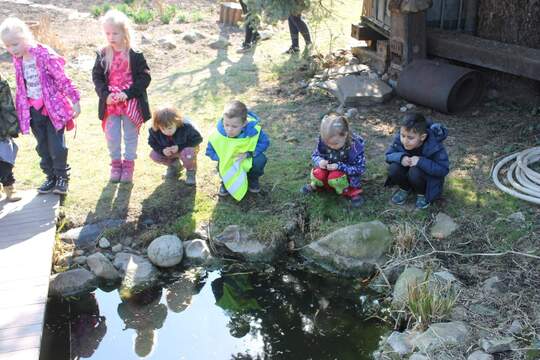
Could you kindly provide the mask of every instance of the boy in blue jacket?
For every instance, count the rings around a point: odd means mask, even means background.
[[[390,164],[388,177],[384,186],[398,185],[399,189],[392,195],[391,202],[397,205],[403,205],[411,191],[416,193],[416,209],[425,209],[442,193],[445,176],[449,173],[449,157],[442,142],[446,139],[448,132],[446,128],[440,124],[427,121],[423,115],[418,113],[410,113],[403,117],[400,129],[393,142],[386,152],[386,162]]]
[[[229,194],[239,202],[248,191],[254,193],[260,192],[259,178],[263,175],[267,159],[264,153],[270,144],[268,136],[263,132],[259,124],[259,118],[253,113],[248,111],[245,104],[236,100],[226,105],[222,119],[218,120],[217,128],[209,138],[206,155],[218,163],[218,169],[221,180],[221,185],[218,195],[225,196]]]

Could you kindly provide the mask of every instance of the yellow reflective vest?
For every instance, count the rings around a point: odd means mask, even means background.
[[[253,127],[257,130],[257,135],[243,138],[231,138],[223,135],[217,130],[209,137],[209,141],[219,158],[218,170],[225,187],[230,194],[235,200],[240,201],[245,195],[248,189],[248,183],[247,174],[251,168],[253,162],[251,157],[245,159],[241,161],[237,160],[238,155],[247,152],[254,152],[259,138],[261,128],[258,124]],[[251,119],[247,121],[255,121],[257,120]]]

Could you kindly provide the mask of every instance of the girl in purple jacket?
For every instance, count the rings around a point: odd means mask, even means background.
[[[365,170],[364,141],[360,136],[352,132],[346,117],[338,114],[333,113],[324,117],[321,123],[319,142],[312,155],[312,162],[314,167],[311,172],[311,181],[302,188],[302,193],[308,193],[327,190],[334,191],[338,194],[350,199],[352,207],[359,207],[363,203],[361,183],[361,177]]]
[[[27,25],[18,18],[11,17],[4,20],[0,27],[0,35],[8,51],[12,55],[16,78],[16,105],[21,133],[26,134],[31,130],[37,141],[36,149],[41,160],[39,165],[47,177],[44,183],[38,188],[38,192],[43,193],[53,192],[57,194],[66,194],[68,190],[68,178],[69,166],[67,162],[68,149],[64,137],[64,129],[69,130],[74,127],[73,119],[80,114],[79,100],[80,96],[78,91],[64,71],[65,60],[53,50],[41,44],[36,43]]]

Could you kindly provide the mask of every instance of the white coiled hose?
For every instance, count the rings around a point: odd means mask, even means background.
[[[529,167],[532,164],[540,160],[540,147],[534,147],[508,156],[502,159],[493,169],[492,178],[496,186],[501,190],[513,196],[536,204],[540,204],[540,174]],[[499,179],[499,173],[503,166],[515,159],[509,167],[506,176],[508,183],[511,187],[502,184]]]

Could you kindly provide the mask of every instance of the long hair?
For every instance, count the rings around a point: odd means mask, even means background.
[[[124,13],[114,9],[111,9],[105,13],[101,20],[102,27],[109,25],[116,27],[122,31],[125,44],[125,54],[129,64],[129,50],[136,48],[134,33],[132,27],[131,22],[127,16]],[[108,43],[102,50],[103,57],[102,60],[102,64],[106,74],[110,69],[114,55],[114,51]]]
[[[177,128],[181,128],[184,124],[182,116],[178,110],[171,106],[165,106],[158,109],[154,111],[152,119],[152,129],[155,131],[159,131],[160,128],[166,128],[173,124],[177,126]]]
[[[320,131],[320,135],[323,142],[327,141],[331,138],[335,136],[346,137],[346,144],[350,144],[352,136],[349,123],[346,117],[337,113],[331,113],[323,117],[321,122]]]
[[[7,17],[0,25],[0,36],[5,43],[5,37],[10,34],[15,35],[19,38],[25,40],[27,44],[33,45],[36,42],[34,36],[25,22],[16,17]]]

